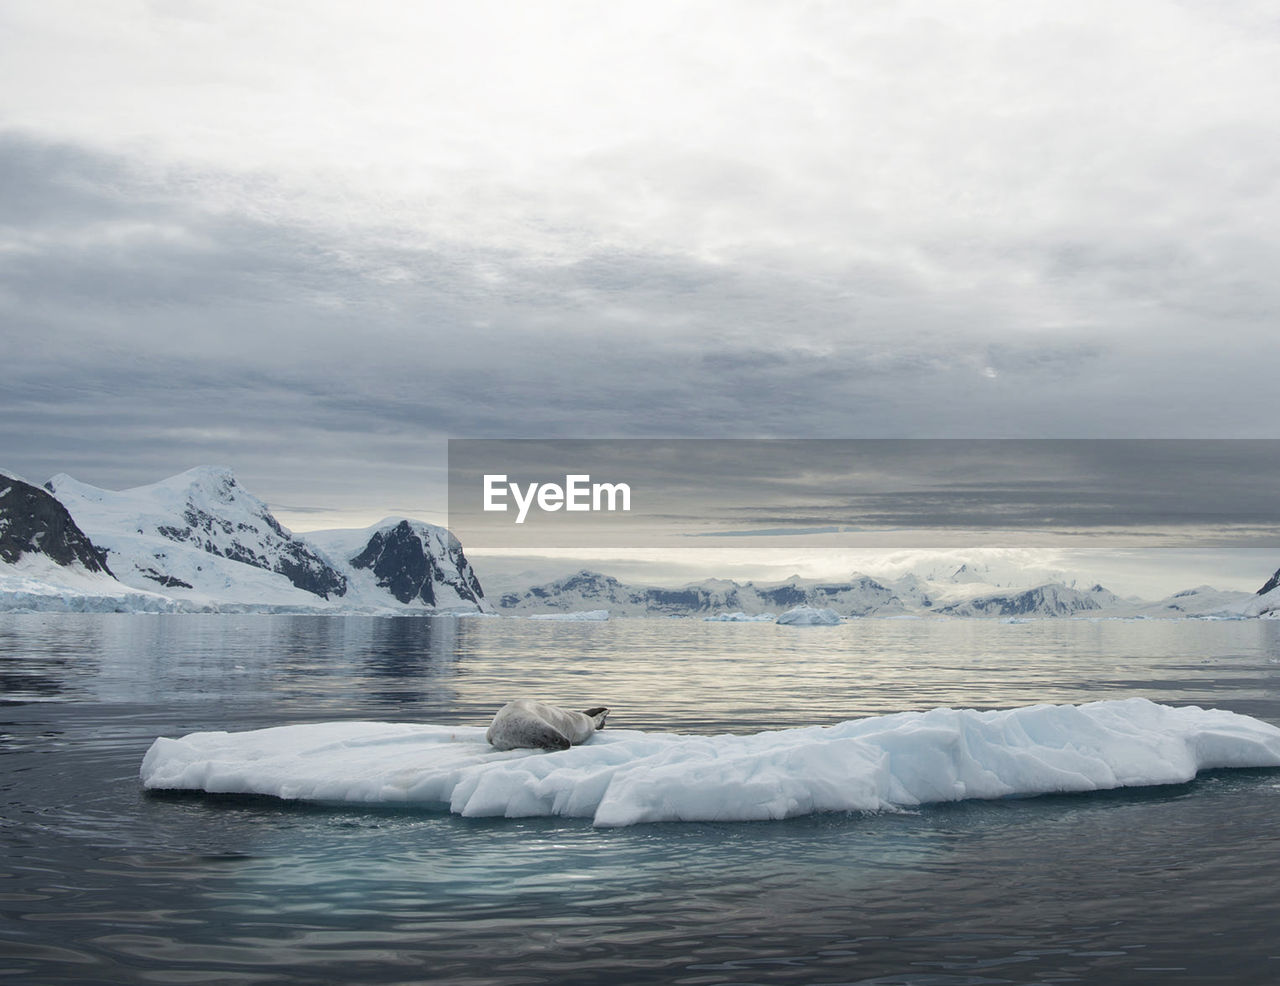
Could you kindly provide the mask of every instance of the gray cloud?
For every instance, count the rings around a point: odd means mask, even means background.
[[[1277,348],[1267,311],[1275,249],[1229,231],[1199,237],[1086,237],[1032,243],[1018,236],[965,251],[958,240],[946,249],[991,276],[1011,257],[1030,279],[1022,289],[990,289],[982,275],[969,284],[890,255],[832,269],[788,263],[785,252],[763,250],[729,260],[608,244],[569,260],[533,256],[502,244],[462,243],[390,229],[304,222],[268,208],[231,207],[204,191],[242,182],[235,176],[146,168],[136,160],[10,133],[0,141],[4,225],[0,229],[0,308],[7,356],[0,425],[6,466],[39,479],[59,470],[111,487],[145,482],[207,460],[228,463],[268,497],[354,508],[363,489],[377,488],[379,503],[439,511],[443,441],[447,436],[1190,436],[1274,434],[1268,368]]]
[[[1274,510],[1274,491],[1280,480],[1280,440],[613,440],[605,441],[467,441],[450,443],[450,523],[470,544],[508,549],[580,546],[585,531],[594,547],[648,547],[672,537],[871,535],[880,543],[910,543],[948,531],[1000,541],[1010,533],[1080,541],[1099,551],[1104,544],[1280,546],[1280,526]],[[501,474],[524,489],[532,482],[562,484],[568,474],[589,476],[592,482],[627,483],[632,493],[629,513],[532,512],[516,527],[513,513],[482,510],[483,475]],[[828,544],[856,544],[845,536]]]

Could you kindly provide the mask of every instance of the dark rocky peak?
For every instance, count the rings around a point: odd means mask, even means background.
[[[613,589],[620,588],[622,584],[615,578],[596,572],[584,569],[557,581],[553,584],[556,589],[563,592],[579,592],[585,594],[598,593],[607,589]]]
[[[776,606],[791,608],[809,601],[809,592],[793,583],[788,583],[779,586],[757,589],[760,598]]]
[[[47,490],[0,472],[0,560],[10,563],[16,562],[25,555],[43,555],[61,566],[79,566],[90,572],[100,572],[113,575],[107,565],[105,551],[98,549],[76,524],[67,509]]]
[[[372,571],[378,586],[387,590],[402,604],[420,602],[430,606],[437,605],[436,587],[443,584],[452,587],[460,599],[479,605],[484,596],[479,581],[466,558],[459,541],[447,531],[402,520],[374,532],[363,549],[349,561],[353,568]]]

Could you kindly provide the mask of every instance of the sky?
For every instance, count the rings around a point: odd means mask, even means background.
[[[446,440],[465,437],[862,438],[1273,438],[1280,248],[1280,11],[1273,2],[975,0],[957,3],[630,2],[592,3],[76,2],[8,0],[0,10],[0,465],[39,482],[60,471],[110,489],[143,484],[203,463],[228,465],[295,530],[370,523],[389,513],[444,520]]]
[[[852,573],[945,580],[965,565],[965,580],[1027,586],[1058,580],[1156,599],[1197,585],[1255,591],[1280,555],[1274,491],[1280,487],[1280,441],[1272,439],[862,439],[709,439],[505,440],[450,440],[449,526],[500,591],[552,580],[574,565],[633,581],[688,582],[709,576],[774,582],[792,577],[844,580]]]

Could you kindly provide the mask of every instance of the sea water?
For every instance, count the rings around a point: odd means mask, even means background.
[[[861,620],[830,628],[644,619],[578,623],[502,619],[8,614],[0,623],[0,977],[25,983],[860,983],[864,984],[1143,983],[1263,983],[1280,981],[1280,899],[1273,889],[1280,862],[1280,770],[1211,771],[1190,784],[1089,794],[939,805],[901,813],[820,815],[780,822],[658,824],[603,830],[577,819],[471,819],[413,809],[318,807],[263,798],[144,793],[137,778],[140,760],[155,736],[344,719],[481,724],[507,699],[528,694],[570,706],[610,705],[610,727],[702,733],[747,732],[943,706],[985,709],[1142,696],[1166,704],[1222,707],[1280,725],[1280,621]]]

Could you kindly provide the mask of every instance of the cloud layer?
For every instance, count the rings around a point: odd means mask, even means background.
[[[972,4],[538,4],[406,9],[401,4],[183,4],[181,16],[160,5],[19,3],[0,14],[0,306],[6,361],[0,432],[6,465],[36,478],[61,469],[109,487],[145,482],[205,460],[227,462],[276,503],[361,514],[440,511],[447,436],[1136,437],[1271,437],[1280,179],[1279,27],[1266,4],[996,2]]]

